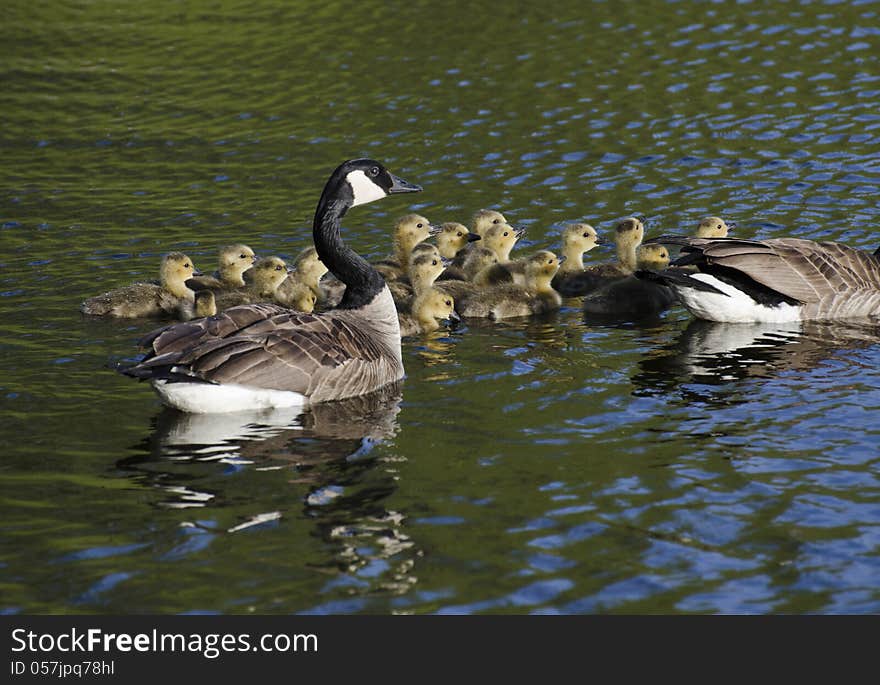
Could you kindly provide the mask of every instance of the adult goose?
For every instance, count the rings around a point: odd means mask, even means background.
[[[313,225],[313,237],[319,258],[347,286],[339,308],[320,314],[300,314],[274,304],[241,305],[205,319],[173,325],[152,333],[143,342],[151,348],[143,361],[122,371],[136,378],[149,379],[165,404],[191,413],[216,413],[258,408],[304,405],[365,394],[403,378],[400,329],[394,301],[378,270],[344,243],[340,233],[340,221],[349,208],[386,197],[390,194],[419,191],[420,187],[395,177],[379,163],[368,158],[345,161],[331,175],[318,202]]]
[[[880,317],[880,249],[873,254],[836,243],[793,238],[750,240],[731,238],[706,239],[696,237],[663,236],[647,241],[681,246],[680,255],[669,268],[659,272],[639,271],[638,277],[668,285],[673,288],[686,308],[697,318],[726,322],[779,322]]]

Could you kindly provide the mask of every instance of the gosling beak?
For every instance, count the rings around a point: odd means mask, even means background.
[[[418,192],[422,190],[422,187],[408,182],[394,175],[389,173],[392,183],[391,187],[386,191],[390,194],[399,193]]]
[[[566,255],[562,255],[557,258],[557,262],[560,264],[562,264],[567,258],[567,256]]]
[[[190,278],[184,281],[184,283],[187,288],[195,292],[199,292],[199,291],[204,289],[204,284],[198,281],[193,278]]]
[[[603,245],[607,243],[606,239],[600,236],[597,236],[594,241],[595,245]]]
[[[519,227],[514,229],[514,233],[517,239],[521,239],[525,234],[528,228],[524,227]]]
[[[480,234],[473,232],[467,234],[467,242],[472,242],[477,241],[482,239],[480,235]]]
[[[457,312],[453,310],[447,318],[451,325],[457,324],[461,322],[461,317]]]
[[[732,230],[737,228],[737,224],[734,222],[726,222],[728,229]]]
[[[441,263],[445,268],[450,266],[453,262],[453,259],[448,258],[444,257],[441,256]]]
[[[195,268],[194,268],[192,276],[195,277],[199,277],[205,275],[201,271]]]

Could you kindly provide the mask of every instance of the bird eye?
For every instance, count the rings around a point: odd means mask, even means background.
[[[459,231],[458,233],[457,231],[457,237],[462,237],[463,235],[463,233]]]
[[[377,166],[373,166],[370,170],[369,172],[370,176],[374,176],[372,177],[378,176],[379,172],[379,168]]]
[[[446,306],[451,306],[451,304],[452,304],[450,300],[446,300],[445,303]]]
[[[247,259],[247,255],[243,253],[241,255],[240,253],[240,258],[243,259]]]
[[[495,224],[497,224],[501,222],[500,219],[496,219],[498,218],[494,219],[492,223]]]
[[[276,271],[281,271],[282,269],[283,268],[279,265],[277,265],[274,267]]]
[[[509,234],[509,232],[504,232],[503,235],[505,237],[507,237]]]
[[[184,266],[184,268],[191,268],[189,263],[185,263]]]
[[[437,263],[438,263],[436,259],[435,259],[433,260],[432,261],[432,265],[437,265]]]
[[[421,228],[423,227],[423,223],[419,222],[418,224],[417,222],[417,228]]]

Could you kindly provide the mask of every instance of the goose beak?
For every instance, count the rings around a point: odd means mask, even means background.
[[[394,175],[389,173],[392,183],[391,187],[386,191],[390,194],[399,193],[418,192],[422,190],[422,187],[408,182]]]
[[[482,239],[479,233],[468,233],[467,238],[467,242],[474,242]]]

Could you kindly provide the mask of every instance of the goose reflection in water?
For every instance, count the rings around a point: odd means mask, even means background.
[[[391,591],[408,589],[416,580],[408,575],[418,551],[403,530],[404,515],[386,507],[384,501],[398,488],[396,458],[376,459],[372,448],[395,435],[402,394],[399,382],[371,394],[340,401],[314,404],[301,414],[296,408],[217,415],[195,415],[164,408],[155,420],[155,429],[146,446],[148,454],[119,461],[120,470],[135,472],[140,483],[160,488],[167,498],[158,505],[164,508],[200,508],[181,526],[195,528],[213,540],[289,519],[310,521],[318,536],[335,548],[325,565],[310,565],[313,570],[334,577],[376,567],[386,570],[369,576],[372,586]],[[230,505],[239,516],[235,525],[217,523],[230,515]],[[256,472],[277,471],[278,479],[267,481]]]
[[[720,323],[693,319],[676,340],[649,352],[639,363],[639,370],[632,379],[637,388],[633,394],[641,396],[662,395],[676,390],[687,401],[703,401],[725,405],[748,401],[748,396],[741,397],[722,391],[707,391],[705,386],[727,386],[738,380],[771,378],[785,372],[809,372],[842,351],[864,348],[880,344],[880,325],[867,322],[820,322],[810,321],[779,323]]]

